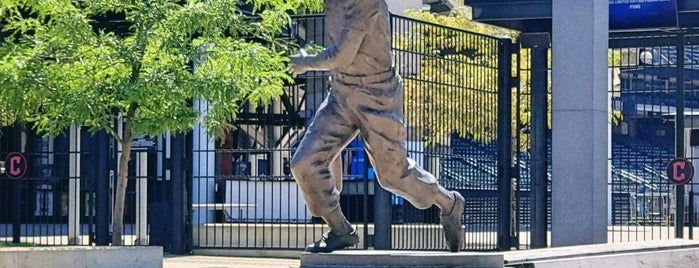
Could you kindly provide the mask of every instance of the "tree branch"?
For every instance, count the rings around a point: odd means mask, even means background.
[[[104,125],[103,124],[103,129],[111,136],[117,140],[117,142],[122,143],[123,143],[123,141],[116,131],[114,129],[112,126]]]

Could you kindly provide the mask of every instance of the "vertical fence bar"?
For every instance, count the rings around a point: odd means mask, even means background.
[[[531,48],[530,62],[531,70],[531,146],[530,150],[531,158],[530,174],[531,182],[530,198],[531,246],[533,248],[542,248],[547,246],[547,222],[548,177],[547,173],[548,161],[548,141],[547,143],[548,121],[547,88],[548,88],[548,49],[550,41],[549,33],[533,33],[531,34],[522,34],[520,40],[525,48]]]
[[[374,180],[374,248],[384,250],[391,249],[391,193],[384,189],[379,185],[378,180]]]
[[[510,82],[512,78],[512,43],[511,39],[501,39],[498,44],[498,114],[497,118],[498,124],[497,142],[498,146],[497,152],[498,156],[498,224],[497,230],[498,234],[497,246],[498,250],[509,250],[512,246],[512,202],[511,198],[512,186],[511,178],[512,160],[511,156],[512,148],[512,86]]]
[[[692,180],[689,186],[689,206],[688,211],[690,212],[689,221],[689,239],[695,239],[694,230],[697,224],[697,189],[698,185],[696,180]],[[695,70],[699,69],[697,65],[699,64],[699,52],[696,45],[696,39],[692,40],[687,40],[687,36],[685,36],[685,70]],[[697,148],[699,140],[696,134],[699,134],[698,126],[695,124],[695,120],[691,120],[690,126],[692,135],[689,137],[691,149],[693,153],[691,161],[694,163],[699,163],[697,159],[699,156]],[[685,78],[688,83],[685,86],[685,90],[689,90],[693,96],[697,96],[697,80],[699,77],[693,74],[686,73]]]
[[[12,243],[20,243],[21,233],[22,218],[21,205],[22,201],[21,196],[21,191],[22,189],[21,184],[25,182],[19,180],[13,180],[11,183],[13,188],[12,199],[12,220]],[[9,148],[11,152],[23,152],[25,151],[22,145],[23,127],[19,124],[15,124],[12,129],[11,134],[12,139],[11,140]]]
[[[96,134],[94,139],[97,144],[93,148],[94,161],[97,161],[95,166],[96,174],[94,177],[96,180],[96,209],[95,244],[98,245],[108,245],[110,240],[109,235],[110,195],[109,194],[109,165],[110,155],[109,136],[105,131],[101,131]]]
[[[528,73],[529,71],[528,66],[524,66],[523,59],[524,50],[517,44],[514,49],[516,49],[516,61],[515,59],[517,79],[513,81],[516,83],[515,94],[515,113],[514,118],[516,125],[515,140],[513,146],[513,152],[515,161],[512,175],[514,178],[514,201],[515,210],[514,215],[515,219],[514,223],[516,246],[519,250],[523,244],[529,245],[529,236],[526,236],[526,242],[520,240],[521,237],[522,227],[527,226],[528,222],[524,216],[528,214],[525,203],[528,202],[528,196],[524,196],[523,192],[524,188],[523,172],[524,154],[520,152],[523,144],[523,134],[526,126],[522,123],[523,115],[519,108],[529,102],[523,101],[522,97],[524,94],[522,85],[528,84],[528,81],[522,81],[524,77],[529,77]]]
[[[677,37],[677,47],[676,45],[677,54],[676,71],[677,69],[676,90],[676,114],[675,137],[675,151],[676,157],[685,157],[685,135],[684,130],[685,126],[684,113],[685,98],[684,77],[684,51],[685,47],[684,42],[684,35],[680,32]],[[674,225],[676,238],[683,238],[685,204],[684,203],[685,189],[684,185],[676,185],[675,191],[676,207],[675,214],[676,216]]]
[[[191,240],[191,236],[186,236],[185,226],[187,225],[187,211],[191,211],[191,207],[186,206],[187,200],[185,188],[185,165],[184,161],[185,143],[185,136],[181,134],[169,137],[172,139],[171,146],[171,157],[170,161],[172,186],[172,235],[170,252],[174,254],[184,254],[187,250],[185,238]]]

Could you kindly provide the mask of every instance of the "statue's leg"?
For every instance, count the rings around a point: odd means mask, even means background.
[[[413,160],[406,157],[407,153],[405,146],[405,140],[391,138],[391,134],[379,129],[369,129],[361,134],[366,146],[368,157],[375,171],[378,182],[383,188],[403,197],[417,208],[424,209],[436,204],[441,208],[451,205],[452,201],[451,195],[446,189],[439,185],[435,177],[430,173],[419,167]],[[390,122],[390,119],[382,120],[377,119],[372,116],[367,116],[373,120],[384,121],[380,126],[392,126],[396,129],[400,129],[401,123],[397,122]],[[395,136],[403,136],[406,134],[399,134]],[[400,132],[404,133],[404,127]]]
[[[347,115],[346,107],[338,103],[332,92],[319,109],[298,147],[291,161],[291,170],[303,195],[310,213],[315,216],[322,217],[331,229],[322,239],[307,246],[306,251],[313,252],[328,252],[357,244],[359,240],[357,233],[343,214],[339,204],[340,191],[342,181],[341,162],[338,158],[341,150],[356,136],[357,130],[355,125]]]
[[[402,196],[416,207],[424,209],[433,205],[437,201],[444,201],[446,207],[452,203],[439,197],[449,197],[449,193],[440,186],[433,175],[417,166],[413,160],[407,158],[407,150],[405,146],[407,133],[403,120],[403,93],[399,78],[395,77],[387,81],[368,85],[353,94],[348,102],[357,105],[352,109],[357,113],[356,117],[360,120],[360,134],[365,144],[365,148],[377,176],[378,181],[382,187],[394,193]]]
[[[419,167],[412,159],[407,158],[406,140],[407,136],[406,128],[403,122],[403,97],[400,83],[398,79],[388,83],[381,83],[369,85],[366,90],[361,90],[361,95],[352,96],[362,100],[355,109],[359,114],[361,135],[365,143],[365,147],[370,160],[375,170],[378,182],[384,188],[403,197],[417,208],[424,209],[436,204],[441,210],[441,220],[450,251],[458,251],[463,243],[463,231],[461,223],[464,207],[464,198],[457,192],[448,190],[441,186],[433,175]]]
[[[341,180],[341,167],[338,160],[340,152],[356,135],[357,129],[346,114],[344,107],[336,101],[332,93],[319,108],[312,122],[306,131],[303,138],[294,154],[290,163],[292,173],[300,187],[310,211],[315,216],[321,216],[339,206],[339,190],[336,183]]]

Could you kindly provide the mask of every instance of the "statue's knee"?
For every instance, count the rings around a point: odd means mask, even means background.
[[[397,190],[399,186],[398,183],[400,182],[396,179],[392,179],[388,178],[390,179],[383,179],[379,180],[379,183],[382,188],[388,191],[395,193]]]
[[[291,171],[294,176],[298,176],[302,170],[302,161],[297,157],[293,157],[290,162],[290,167]]]
[[[322,210],[320,207],[320,206],[307,203],[307,208],[310,214],[315,217],[322,217],[323,208]]]

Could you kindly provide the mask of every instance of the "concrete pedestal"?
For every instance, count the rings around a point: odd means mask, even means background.
[[[349,267],[378,267],[387,268],[410,267],[452,267],[456,268],[479,267],[503,267],[504,258],[502,253],[472,252],[462,252],[458,253],[440,252],[400,251],[364,250],[348,250],[324,254],[320,253],[303,253],[301,256],[301,268],[313,268],[328,267],[332,268]]]

